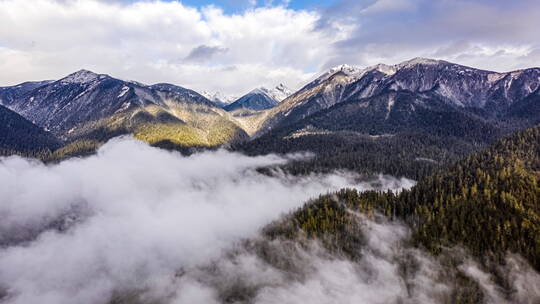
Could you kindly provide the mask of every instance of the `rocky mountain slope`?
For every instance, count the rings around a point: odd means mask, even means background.
[[[0,104],[7,105],[12,103],[26,93],[44,85],[54,82],[52,81],[44,81],[26,82],[19,84],[15,86],[4,87],[0,87]]]

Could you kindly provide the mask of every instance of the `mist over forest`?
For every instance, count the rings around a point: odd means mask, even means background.
[[[1,203],[0,241],[2,245],[0,252],[0,285],[8,303],[71,303],[75,297],[78,303],[105,303],[117,292],[167,293],[180,271],[208,264],[242,240],[257,236],[260,229],[283,214],[301,206],[309,198],[345,187],[360,189],[398,189],[414,185],[414,181],[381,176],[372,180],[345,172],[294,177],[275,168],[270,174],[257,172],[258,168],[273,167],[286,163],[288,158],[273,155],[250,157],[225,151],[204,152],[187,156],[154,148],[131,138],[118,138],[101,147],[95,156],[71,159],[55,164],[47,164],[15,156],[2,158],[0,163]],[[292,159],[305,156],[292,154]]]

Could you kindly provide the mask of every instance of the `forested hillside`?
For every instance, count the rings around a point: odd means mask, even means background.
[[[16,113],[0,105],[0,155],[21,154],[31,153],[38,154],[47,153],[61,146],[61,142],[52,135]]]
[[[329,244],[347,253],[353,254],[357,238],[349,225],[354,224],[347,209],[359,211],[366,214],[381,213],[393,219],[403,220],[413,228],[413,239],[416,245],[427,249],[434,254],[441,253],[443,249],[455,246],[462,246],[475,256],[482,259],[487,264],[491,262],[503,262],[505,256],[510,252],[519,254],[527,259],[536,270],[540,270],[540,125],[501,140],[488,149],[469,156],[451,167],[422,180],[410,190],[405,190],[398,194],[369,191],[362,193],[352,190],[342,190],[337,193],[325,196],[308,203],[290,217],[289,221],[273,227],[268,233],[279,235],[295,235],[299,229],[314,237],[331,234],[333,240]]]
[[[288,164],[285,169],[294,174],[305,174],[311,172],[326,172],[338,169],[344,169],[366,174],[375,174],[382,173],[397,176],[404,176],[417,180],[431,174],[437,169],[453,163],[462,157],[478,150],[486,145],[485,141],[468,140],[455,136],[442,137],[422,132],[402,132],[395,134],[372,135],[360,132],[344,130],[332,131],[311,126],[291,132],[289,128],[270,133],[254,140],[234,145],[233,148],[251,155],[259,155],[272,152],[281,154],[308,151],[314,154],[312,158],[296,160]]]

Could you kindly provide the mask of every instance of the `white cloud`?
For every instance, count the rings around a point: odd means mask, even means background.
[[[319,25],[322,29],[334,28],[336,24],[354,26],[349,36],[336,44],[335,52],[327,60],[325,66],[331,66],[344,62],[362,65],[370,65],[382,62],[393,64],[416,57],[426,57],[451,61],[462,64],[490,70],[505,71],[538,66],[538,62],[535,55],[540,46],[535,29],[540,26],[540,19],[536,17],[540,12],[540,2],[533,0],[502,1],[470,0],[398,0],[394,1],[382,0],[363,1],[349,0],[342,0],[322,13]]]
[[[314,12],[288,10],[281,6],[249,9],[240,14],[228,15],[216,7],[206,7],[199,10],[174,1],[170,2],[160,1],[124,3],[89,0],[75,1],[37,0],[33,1],[13,0],[1,0],[0,5],[0,46],[3,47],[0,69],[10,72],[0,74],[0,83],[7,85],[31,79],[58,78],[81,68],[86,68],[122,78],[151,83],[167,81],[199,90],[223,90],[227,93],[239,93],[261,85],[273,85],[283,82],[291,86],[299,86],[312,75],[305,72],[307,66],[317,66],[322,58],[326,57],[336,37],[313,31],[318,15]],[[203,62],[194,63],[182,61],[195,49],[201,45],[216,46],[227,52],[218,52]]]

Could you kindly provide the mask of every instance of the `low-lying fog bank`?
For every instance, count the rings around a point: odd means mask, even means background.
[[[250,157],[225,151],[205,152],[187,156],[154,148],[129,138],[118,138],[103,146],[96,155],[81,159],[71,159],[52,166],[17,157],[1,158],[0,163],[0,283],[2,301],[6,303],[83,304],[108,303],[126,291],[136,291],[149,299],[173,303],[210,303],[218,300],[213,289],[191,275],[183,275],[184,271],[209,265],[241,240],[257,237],[259,229],[284,213],[300,206],[309,198],[345,187],[361,189],[397,189],[414,185],[413,181],[380,176],[373,180],[360,182],[357,176],[349,173],[337,173],[295,177],[279,172],[271,175],[259,173],[257,168],[282,164],[288,160],[277,156]],[[309,290],[320,288],[319,293],[329,290],[323,281],[327,274],[337,293],[351,287],[340,282],[352,274],[348,266],[339,261],[314,261],[321,270],[308,265],[318,275],[312,279],[274,291],[270,288],[256,297],[261,303],[293,302]],[[254,266],[253,280],[280,280],[279,273],[261,271]],[[231,277],[245,269],[231,265]],[[387,281],[383,276],[377,280]],[[245,262],[251,263],[248,255]]]

